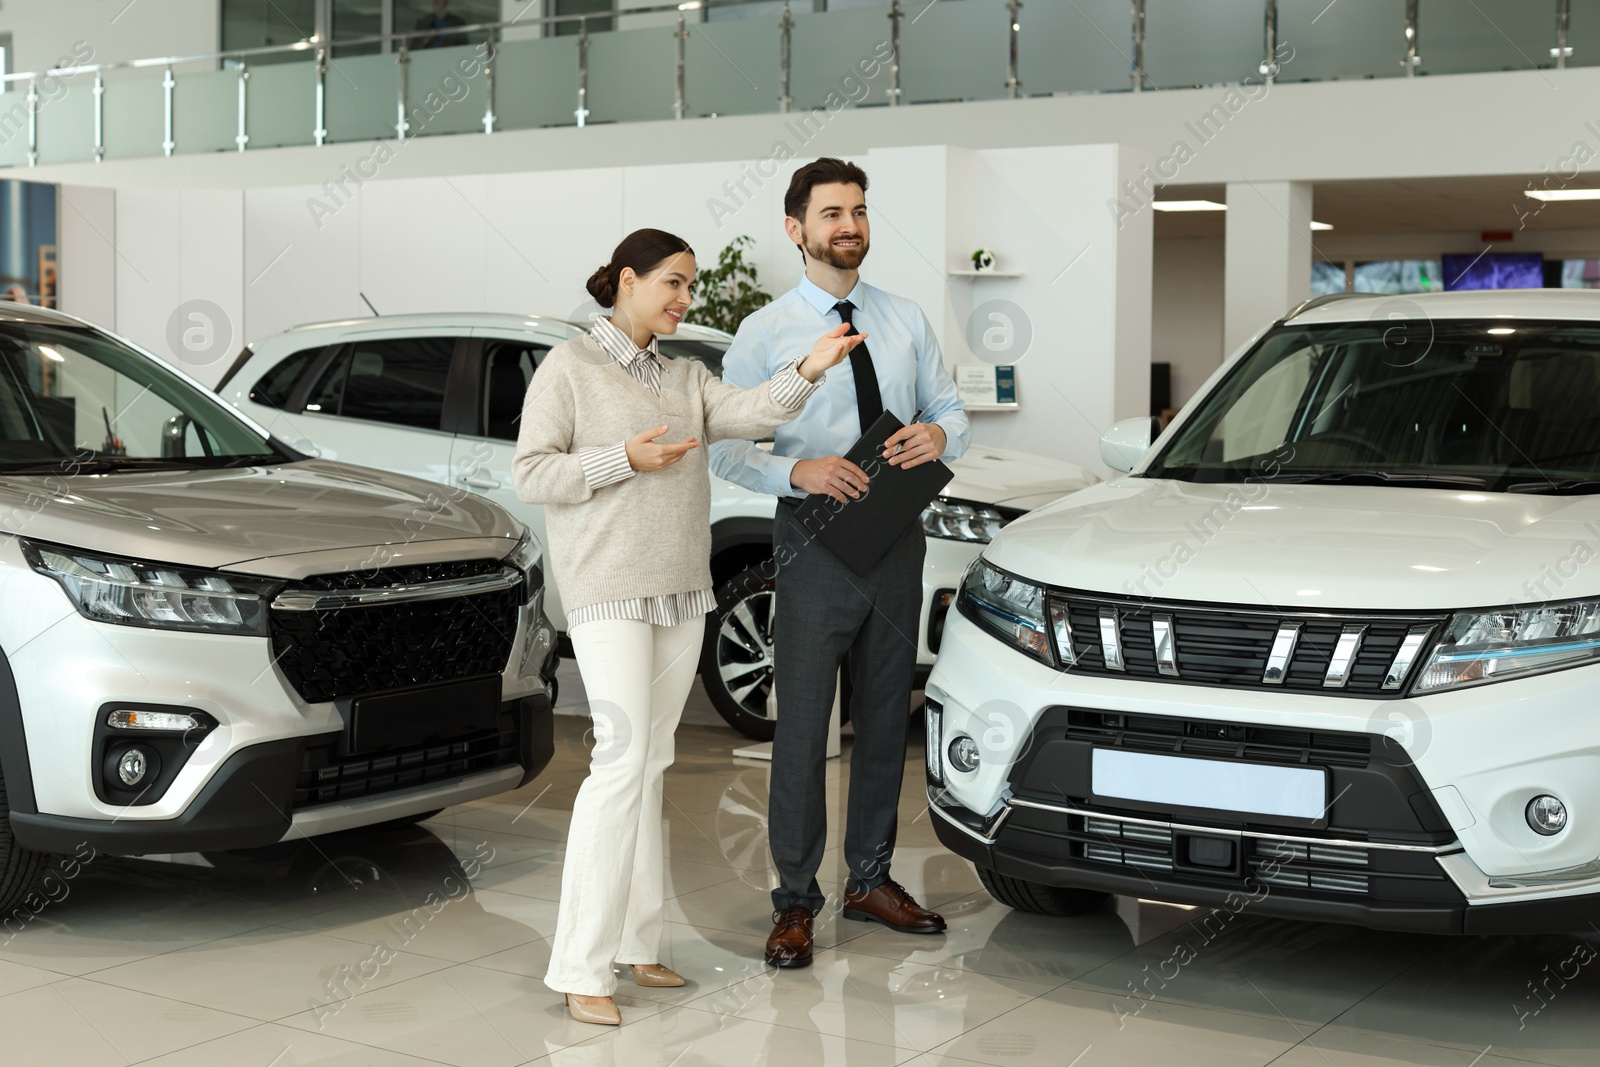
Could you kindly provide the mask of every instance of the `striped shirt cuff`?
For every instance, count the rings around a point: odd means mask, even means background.
[[[631,477],[634,473],[626,453],[626,441],[609,446],[593,446],[579,449],[577,455],[588,486],[591,492]]]
[[[782,406],[791,410],[798,410],[825,379],[825,374],[814,382],[806,380],[799,372],[798,368],[801,361],[797,359],[791,362],[771,378],[771,394],[774,400]]]

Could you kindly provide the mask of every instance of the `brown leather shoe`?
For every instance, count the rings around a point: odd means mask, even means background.
[[[809,966],[812,961],[812,923],[813,913],[805,907],[795,906],[774,914],[775,926],[766,943],[765,954],[766,963],[781,968],[795,968]]]
[[[876,921],[898,931],[917,934],[932,934],[944,932],[946,924],[942,916],[921,907],[901,885],[889,880],[863,894],[845,891],[842,917],[857,921]]]

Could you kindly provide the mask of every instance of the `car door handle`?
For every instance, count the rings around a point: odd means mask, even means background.
[[[456,478],[458,483],[469,487],[481,489],[495,489],[501,487],[501,482],[492,476],[484,474],[462,474]]]

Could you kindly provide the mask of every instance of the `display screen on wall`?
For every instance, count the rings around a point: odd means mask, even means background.
[[[1562,288],[1600,288],[1600,259],[1567,259],[1562,262],[1561,283]]]
[[[1542,288],[1544,284],[1542,256],[1536,253],[1500,253],[1475,255],[1444,255],[1443,260],[1446,290],[1512,289]]]
[[[1402,294],[1441,291],[1445,288],[1439,260],[1389,260],[1357,263],[1354,268],[1352,290],[1358,293]]]
[[[57,279],[57,214],[55,185],[0,179],[0,300],[56,307]]]

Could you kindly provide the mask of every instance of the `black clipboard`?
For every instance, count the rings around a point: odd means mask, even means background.
[[[909,469],[891,465],[882,458],[882,444],[905,425],[886,410],[844,456],[868,474],[870,488],[861,497],[842,503],[824,494],[810,494],[799,503],[793,519],[858,575],[865,578],[954,475],[941,461],[926,462]]]

